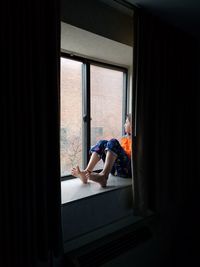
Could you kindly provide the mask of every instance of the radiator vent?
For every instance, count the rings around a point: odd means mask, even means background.
[[[73,263],[73,266],[80,267],[97,267],[109,261],[123,253],[129,250],[146,241],[152,237],[152,235],[148,227],[143,227],[127,233],[126,233],[122,235],[118,234],[118,237],[113,238],[113,240],[105,243],[105,244],[98,246],[93,246],[96,248],[91,249],[87,252],[85,252],[81,255],[76,255],[76,257],[72,257],[71,259]]]

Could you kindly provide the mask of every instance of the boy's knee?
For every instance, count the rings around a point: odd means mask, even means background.
[[[115,147],[120,145],[118,140],[113,138],[109,140],[107,144],[108,147]]]
[[[106,140],[100,140],[96,143],[95,147],[98,147],[100,151],[102,151],[106,148],[107,144],[108,141]]]
[[[90,150],[90,154],[94,152],[98,153],[99,154],[103,153],[104,149],[105,150],[107,142],[106,140],[99,140],[96,144],[92,146]]]
[[[108,141],[106,140],[99,140],[97,143],[97,145],[101,146],[105,146],[103,145],[107,144]]]

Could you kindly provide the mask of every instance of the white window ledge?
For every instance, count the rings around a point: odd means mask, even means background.
[[[110,174],[106,188],[102,188],[99,184],[89,180],[88,184],[83,184],[79,178],[72,179],[64,181],[61,182],[61,188],[62,204],[64,204],[84,198],[92,196],[98,194],[103,193],[132,185],[132,179],[130,178],[123,178],[114,176]]]

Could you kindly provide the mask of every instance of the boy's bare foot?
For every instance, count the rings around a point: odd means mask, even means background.
[[[79,166],[72,168],[71,173],[73,176],[80,178],[81,181],[85,184],[87,184],[88,178],[86,176],[87,171],[83,170],[82,172],[79,167]]]
[[[100,184],[102,188],[103,187],[106,187],[108,178],[108,176],[102,173],[98,173],[92,172],[93,173],[87,172],[86,175],[87,179],[89,179]]]

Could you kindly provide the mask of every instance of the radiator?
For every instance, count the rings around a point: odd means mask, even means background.
[[[137,229],[126,231],[119,232],[114,235],[108,237],[97,241],[91,244],[71,253],[71,254],[67,255],[68,260],[71,262],[71,266],[78,267],[98,267],[126,252],[143,243],[151,238],[152,234],[149,228],[144,226]]]

